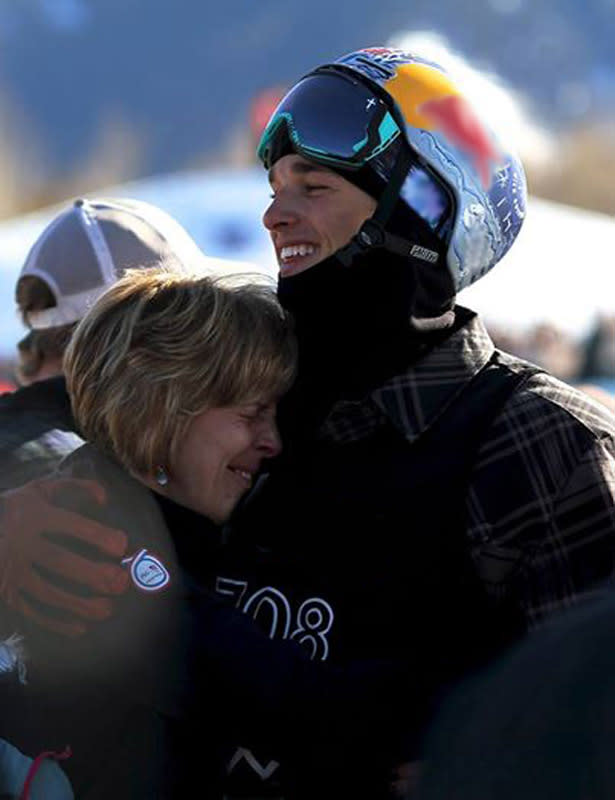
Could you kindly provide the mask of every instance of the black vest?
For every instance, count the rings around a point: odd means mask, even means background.
[[[489,598],[472,562],[466,532],[466,505],[471,475],[479,449],[494,418],[506,402],[539,368],[498,353],[427,430],[412,445],[391,425],[360,441],[345,444],[313,443],[283,460],[260,492],[243,511],[238,523],[238,539],[259,544],[280,579],[328,601],[336,617],[329,633],[329,660],[335,663],[378,657],[405,664],[415,675],[414,685],[423,687],[427,709],[446,686],[497,653],[525,631],[519,611]],[[408,700],[416,710],[417,697]]]

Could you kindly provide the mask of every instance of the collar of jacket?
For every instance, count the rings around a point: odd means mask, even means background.
[[[475,313],[468,321],[440,345],[432,350],[405,372],[392,378],[360,400],[337,402],[320,429],[320,438],[341,443],[361,439],[388,421],[411,443],[432,425],[469,384],[472,379],[487,363],[494,353],[495,347],[483,323]]]

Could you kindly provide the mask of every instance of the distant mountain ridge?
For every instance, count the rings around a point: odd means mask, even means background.
[[[317,63],[362,46],[381,44],[400,31],[436,28],[460,51],[494,71],[515,88],[531,88],[530,97],[540,121],[556,126],[568,124],[601,105],[615,110],[615,0],[493,0],[463,4],[456,0],[386,0],[378,4],[361,0],[230,0],[218,3],[205,0],[0,0],[0,97],[11,97],[28,127],[43,144],[50,169],[67,170],[88,152],[103,118],[124,120],[138,134],[143,174],[176,170],[207,154],[218,154],[246,118],[248,105],[255,92],[270,85],[288,83]]]

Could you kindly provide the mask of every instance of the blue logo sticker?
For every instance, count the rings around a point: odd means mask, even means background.
[[[139,589],[150,592],[161,590],[170,583],[170,574],[162,562],[157,557],[150,553],[144,548],[132,556],[122,560],[121,564],[130,564],[130,572],[132,580]]]

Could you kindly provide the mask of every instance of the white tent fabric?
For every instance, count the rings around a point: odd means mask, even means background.
[[[528,213],[520,234],[510,251],[492,271],[478,282],[460,293],[459,301],[481,313],[486,321],[520,333],[538,322],[549,322],[578,339],[586,335],[594,320],[600,313],[615,314],[615,219],[608,216],[534,198],[528,202]]]
[[[520,332],[540,321],[549,321],[576,338],[585,336],[597,313],[615,311],[615,221],[607,216],[531,198],[527,218],[518,240],[502,262],[482,280],[459,295],[460,302],[482,313],[486,320]],[[261,223],[261,216],[268,202],[269,191],[264,170],[256,167],[239,170],[221,170],[184,173],[157,177],[113,187],[92,194],[137,198],[159,205],[182,223],[207,255],[216,259],[240,261],[255,265],[264,275],[275,276],[276,268],[268,237]],[[61,206],[57,206],[15,219],[0,222],[0,356],[10,357],[24,331],[14,311],[14,287],[21,265],[32,242]],[[224,263],[221,268],[245,271],[246,264]]]

